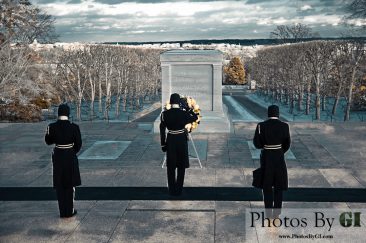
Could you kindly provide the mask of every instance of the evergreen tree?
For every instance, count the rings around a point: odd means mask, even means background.
[[[246,83],[245,76],[245,71],[244,66],[239,57],[233,57],[230,62],[229,65],[224,68],[225,79],[224,83],[227,84],[244,84]]]

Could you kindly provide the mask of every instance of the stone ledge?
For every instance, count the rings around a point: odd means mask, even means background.
[[[171,196],[168,194],[167,187],[78,187],[76,190],[76,200],[160,200],[197,201],[263,201],[262,190],[252,187],[184,187],[182,196]],[[289,188],[284,194],[284,201],[305,202],[366,202],[366,189],[360,188],[305,188]],[[56,200],[56,194],[54,188],[50,187],[0,187],[0,201],[43,201]]]

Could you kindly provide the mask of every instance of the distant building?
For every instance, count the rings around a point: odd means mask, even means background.
[[[256,88],[256,81],[255,80],[251,80],[249,86],[247,87],[251,90],[255,90]]]

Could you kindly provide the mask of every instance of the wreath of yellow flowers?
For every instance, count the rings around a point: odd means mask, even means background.
[[[193,123],[186,124],[185,128],[189,133],[196,129],[200,123],[202,117],[200,108],[195,99],[189,96],[181,96],[181,101],[179,105],[180,107],[180,109],[187,111],[193,111],[197,116],[198,117],[196,121],[192,122]],[[172,106],[169,101],[167,101],[164,107],[164,110],[168,110],[171,109]]]

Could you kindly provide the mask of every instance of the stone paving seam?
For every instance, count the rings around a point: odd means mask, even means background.
[[[341,165],[345,166],[339,161],[331,154],[329,152],[322,144],[320,144],[312,134],[306,134],[306,136],[299,136],[299,138],[301,141],[313,155],[314,158],[321,157],[319,156],[314,156],[314,153],[324,153],[324,151],[326,152],[325,155],[327,155],[330,157],[340,165]],[[308,139],[310,138],[314,143],[315,141],[316,145],[314,144],[310,145],[304,142],[303,139]],[[324,162],[318,160],[321,164]]]
[[[213,224],[214,230],[213,235],[214,243],[216,242],[216,209],[214,212],[214,226]]]
[[[344,166],[345,168],[345,164],[339,161],[327,148],[317,141],[317,140],[313,135],[309,135],[312,136],[315,141],[331,156],[338,164]]]
[[[214,215],[214,242],[216,242],[216,204],[217,206],[216,201],[214,201],[215,210]]]
[[[114,185],[114,181],[118,178],[117,177],[123,169],[123,167],[119,168],[118,170],[111,180],[111,184]]]
[[[366,184],[365,184],[355,175],[353,170],[352,169],[351,175],[365,188],[366,188]]]
[[[28,185],[31,185],[33,183],[42,176],[48,172],[48,167],[47,165],[44,169],[44,171],[37,177],[29,182]]]
[[[121,221],[123,217],[126,213],[128,208],[129,208],[130,204],[130,201],[128,201],[128,203],[126,207],[121,215],[117,221],[117,222],[113,230],[112,230],[108,240],[107,243],[111,242],[112,237]]]
[[[358,178],[354,175],[352,171],[350,171],[349,175],[353,176],[351,177],[353,178],[358,182],[360,186],[364,187],[364,186]],[[331,182],[328,180],[326,176],[322,170],[323,169],[319,169],[319,171],[328,182],[332,187],[333,187]],[[353,188],[355,187],[351,187],[349,188]],[[332,169],[334,168],[329,168]],[[335,186],[334,188],[336,188]],[[358,188],[357,186],[356,188]]]
[[[151,142],[146,145],[144,144],[145,145],[144,148],[143,152],[140,153],[138,157],[137,155],[135,161],[137,161],[141,159],[142,159],[143,156],[145,152],[146,152],[149,145],[153,143]]]
[[[77,225],[75,227],[66,238],[64,241],[66,243],[69,239],[75,232],[76,230],[81,224],[85,219],[86,217],[90,212],[94,206],[95,206],[96,202],[95,201],[93,205],[95,205],[91,207],[90,207],[85,215],[81,219]],[[75,215],[74,217],[76,217]]]
[[[257,228],[255,226],[255,231],[257,242],[259,243],[259,240]],[[252,201],[249,201],[250,209],[251,211],[253,208]],[[246,239],[246,236],[245,237]]]

